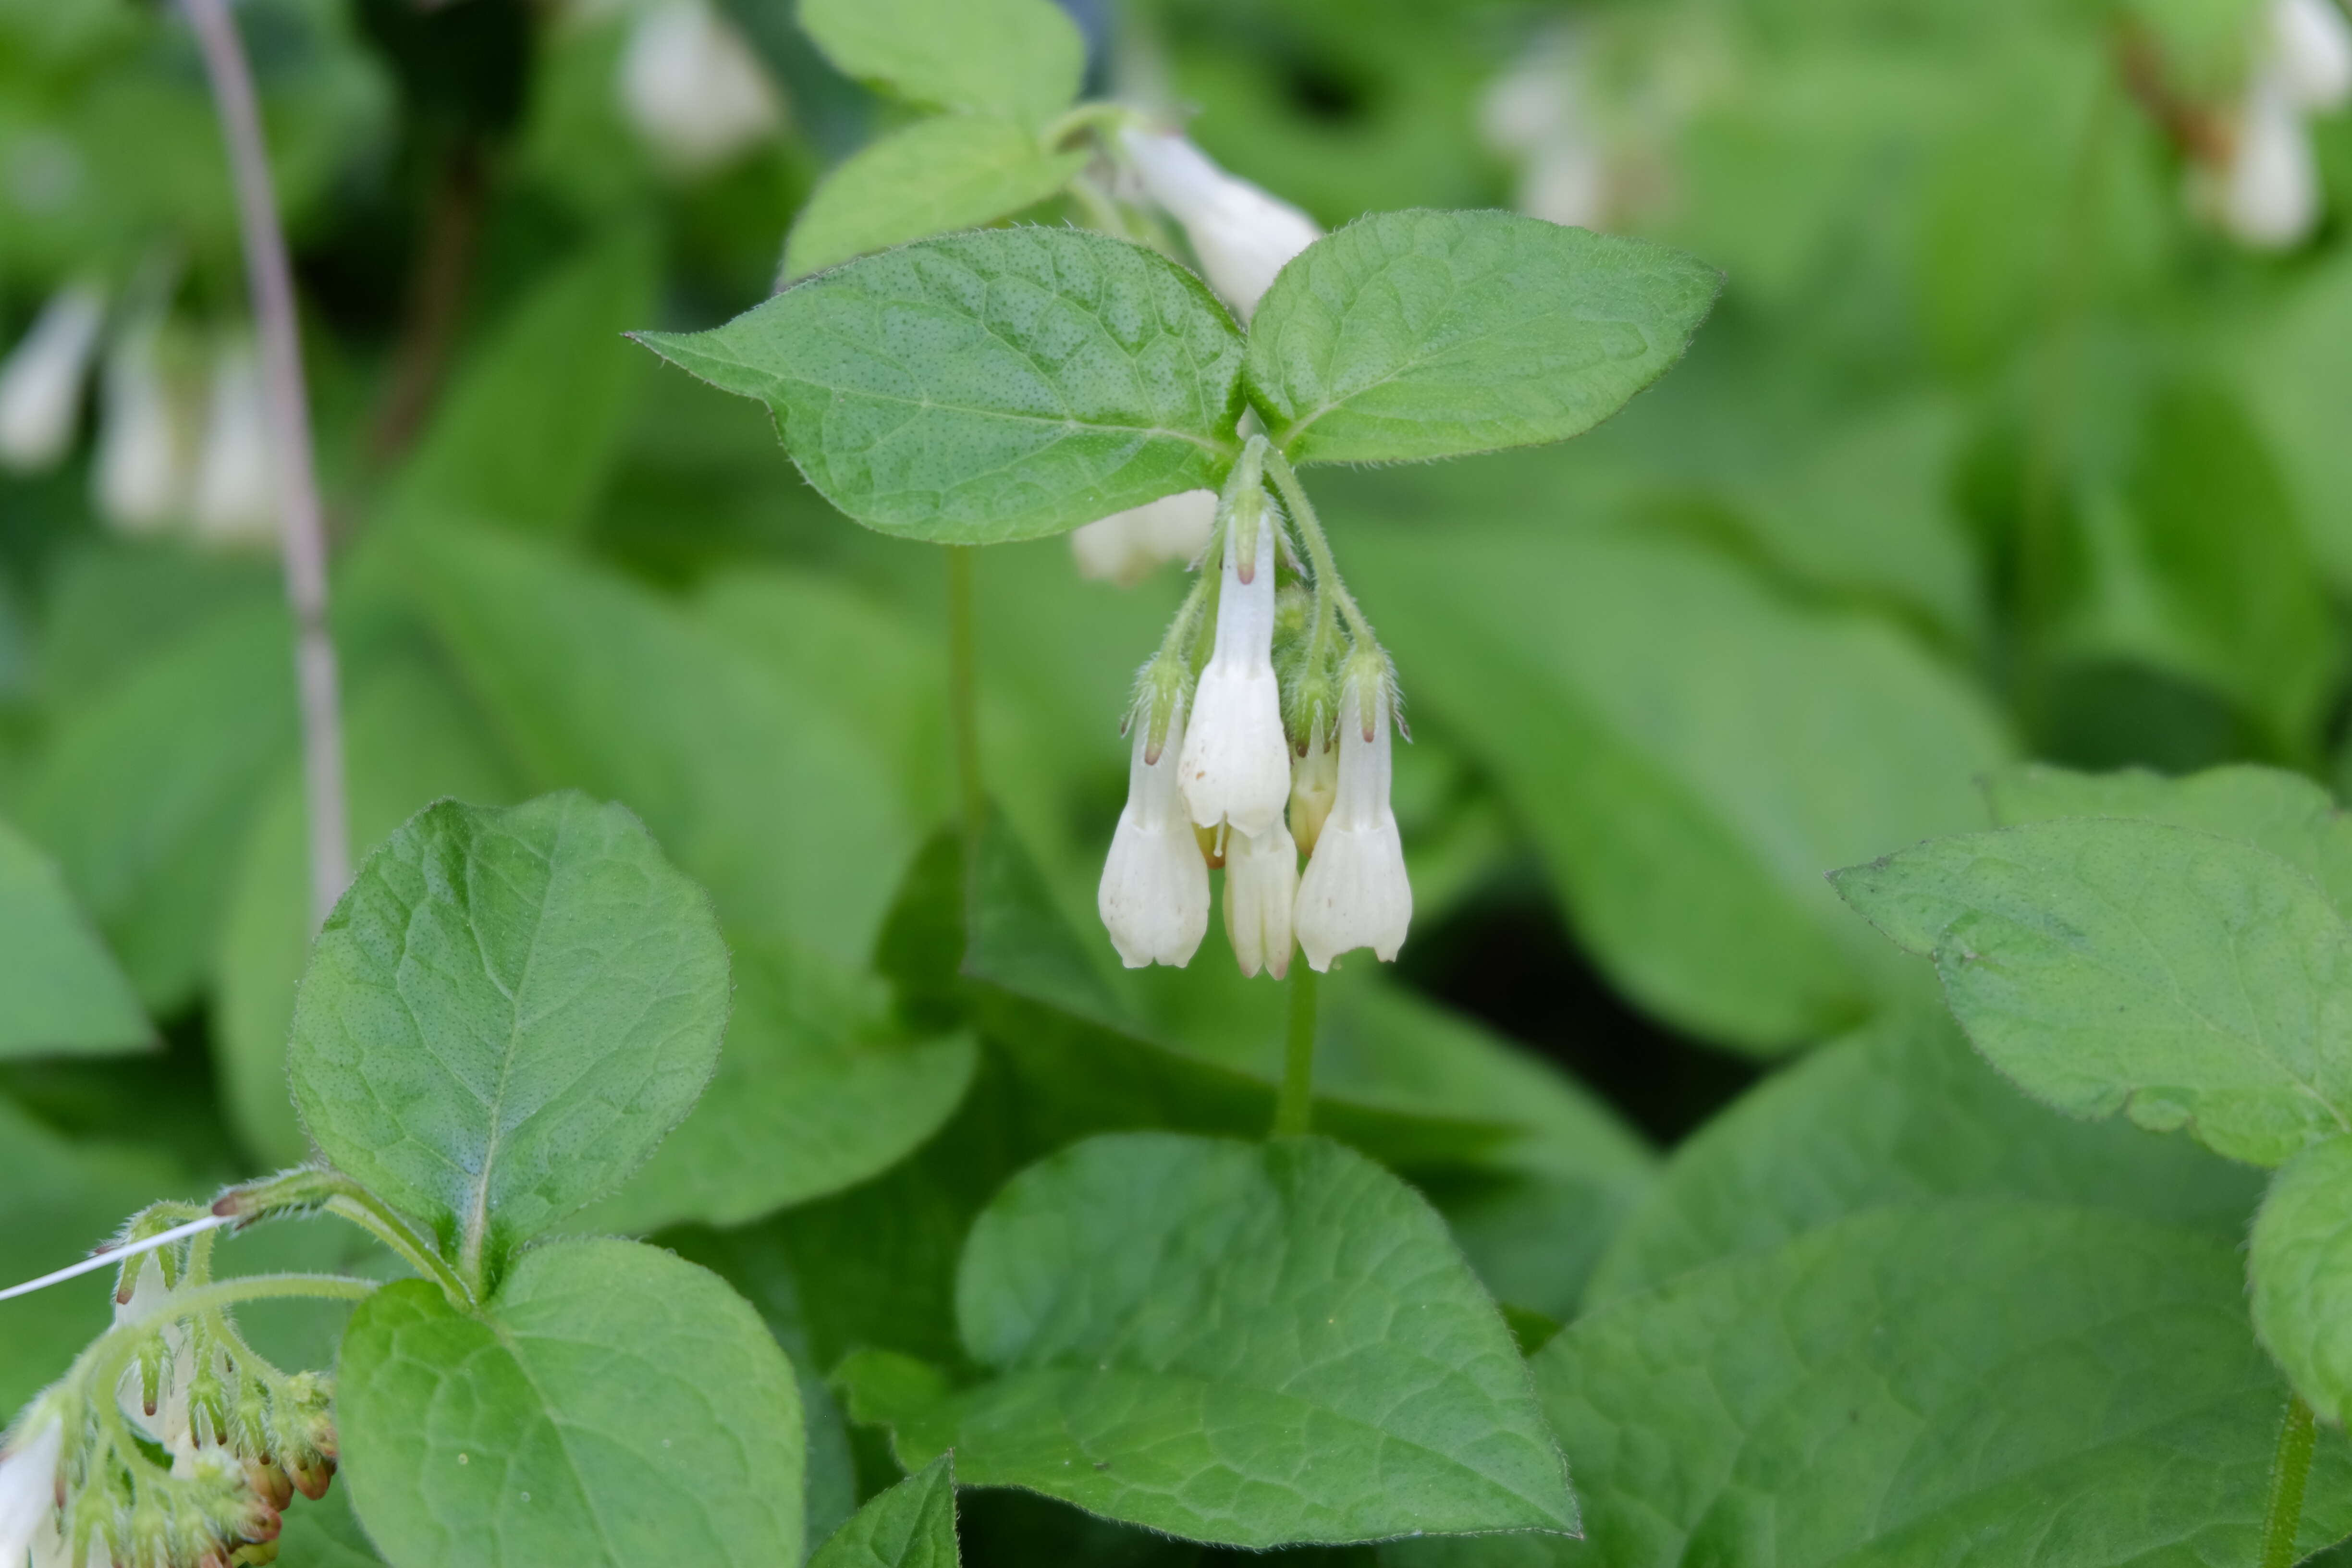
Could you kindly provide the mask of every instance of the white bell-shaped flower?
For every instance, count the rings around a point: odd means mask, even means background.
[[[1536,48],[1492,84],[1479,105],[1479,129],[1489,146],[1521,163],[1514,201],[1518,211],[1556,224],[1595,227],[1602,217],[1607,190],[1607,171],[1601,150],[1580,100],[1580,58],[1572,37],[1559,37]]]
[[[1226,837],[1223,912],[1228,939],[1244,976],[1255,976],[1263,971],[1277,980],[1286,978],[1293,948],[1293,914],[1299,884],[1297,845],[1288,830],[1279,819],[1265,832],[1254,835],[1232,829]]]
[[[2292,105],[2312,112],[2337,109],[2352,98],[2352,26],[2335,0],[2273,0],[2267,13],[2269,68],[2284,97]]]
[[[215,361],[210,403],[196,479],[194,516],[197,535],[214,542],[239,545],[268,545],[278,540],[279,519],[265,392],[257,356],[249,343],[226,348]]]
[[[1165,563],[1190,563],[1202,552],[1213,529],[1217,500],[1214,490],[1198,489],[1181,492],[1107,516],[1076,529],[1068,537],[1080,576],[1132,586]]]
[[[1245,323],[1283,266],[1322,235],[1319,226],[1307,215],[1253,184],[1226,173],[1184,137],[1129,127],[1121,138],[1146,194],[1181,226],[1210,284]]]
[[[2307,124],[2274,76],[2265,73],[2254,81],[2238,121],[2235,143],[2222,180],[2220,214],[2230,232],[2247,244],[2266,248],[2285,248],[2305,240],[2315,226],[2321,213],[2322,186]]]
[[[1097,910],[1126,967],[1138,968],[1157,963],[1181,967],[1189,963],[1207,930],[1210,898],[1207,864],[1181,800],[1176,770],[1186,735],[1181,703],[1171,717],[1158,755],[1150,754],[1149,713],[1139,716],[1134,725],[1129,797],[1120,816],[1098,889]]]
[[[681,174],[694,174],[718,166],[774,132],[782,122],[782,97],[757,58],[732,25],[703,0],[668,0],[648,11],[636,22],[622,55],[618,85],[620,100],[630,121],[664,162]]]
[[[1261,834],[1278,822],[1290,791],[1290,752],[1281,717],[1279,686],[1271,658],[1276,613],[1275,529],[1272,518],[1262,518],[1256,528],[1250,576],[1244,582],[1232,527],[1223,553],[1215,637],[1211,657],[1200,678],[1181,762],[1182,793],[1193,822],[1207,828],[1224,821],[1242,833]]]
[[[0,465],[24,472],[54,466],[70,447],[79,424],[83,389],[104,320],[104,295],[95,287],[77,284],[57,292],[0,369]]]
[[[18,1435],[0,1455],[0,1564],[19,1568],[30,1560],[37,1540],[54,1533],[50,1528],[54,1515],[58,1468],[64,1436],[62,1420],[54,1413],[37,1411],[27,1429]]]
[[[121,531],[135,533],[155,531],[184,508],[188,485],[181,432],[170,392],[158,363],[158,325],[145,322],[125,332],[110,350],[103,377],[100,433],[93,470],[94,500],[101,515]]]
[[[1311,857],[1336,798],[1338,781],[1338,749],[1336,736],[1321,735],[1311,741],[1305,754],[1295,761],[1287,822],[1299,851]]]
[[[1407,934],[1412,901],[1397,825],[1390,804],[1392,714],[1386,679],[1352,675],[1342,696],[1336,799],[1301,879],[1295,919],[1297,940],[1312,968],[1322,973],[1339,954],[1369,946],[1382,962],[1393,960]]]

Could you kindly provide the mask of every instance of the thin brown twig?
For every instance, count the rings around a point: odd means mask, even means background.
[[[296,668],[308,817],[313,925],[322,923],[351,879],[336,656],[328,624],[328,583],[325,531],[316,477],[289,258],[278,214],[253,79],[226,0],[181,0],[200,47],[226,146],[261,355],[281,512],[281,549],[288,600],[294,622]]]

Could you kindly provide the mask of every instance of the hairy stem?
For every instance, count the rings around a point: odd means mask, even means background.
[[[226,0],[181,0],[200,45],[231,165],[252,305],[258,333],[281,512],[281,545],[287,596],[293,618],[309,832],[312,925],[321,925],[351,879],[336,656],[329,631],[327,556],[323,517],[316,479],[290,265],[278,215],[254,83]]]
[[[438,1284],[453,1306],[468,1310],[476,1303],[473,1291],[428,1238],[419,1234],[409,1222],[363,1185],[337,1171],[313,1168],[299,1168],[224,1194],[214,1211],[251,1224],[278,1215],[316,1210],[352,1223],[374,1237],[418,1272]]]
[[[1264,473],[1272,480],[1294,527],[1297,530],[1314,572],[1318,601],[1327,592],[1353,637],[1370,647],[1380,646],[1369,622],[1345,585],[1318,517],[1293,468],[1264,436],[1252,436],[1251,443],[1264,446]]]
[[[2315,1438],[2314,1412],[2300,1396],[2292,1397],[2281,1427],[2274,1458],[2260,1563],[2262,1568],[2290,1568],[2297,1560],[2296,1542]]]
[[[1318,1025],[1318,973],[1296,955],[1289,980],[1290,991],[1285,1069],[1276,1101],[1273,1134],[1277,1137],[1304,1135],[1311,1130],[1313,1067]]]
[[[968,892],[971,885],[986,815],[986,797],[982,769],[979,731],[974,570],[974,546],[949,546],[948,551],[949,647],[949,710],[964,842]]]

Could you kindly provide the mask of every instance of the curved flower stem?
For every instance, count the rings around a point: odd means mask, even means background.
[[[1354,638],[1374,648],[1380,646],[1369,622],[1345,585],[1316,510],[1292,467],[1266,437],[1259,434],[1251,437],[1252,444],[1264,444],[1263,470],[1275,486],[1293,525],[1297,529],[1314,571],[1318,602],[1327,591]]]
[[[1318,1023],[1318,973],[1297,954],[1291,974],[1285,1071],[1276,1100],[1273,1136],[1303,1136],[1312,1129],[1312,1077]]]
[[[277,211],[256,92],[240,38],[225,0],[181,0],[200,47],[228,152],[253,309],[260,342],[282,524],[281,543],[287,596],[293,619],[308,817],[312,927],[321,926],[351,879],[336,652],[328,627],[327,545],[317,483],[289,259]]]
[[[2290,1568],[2297,1560],[2296,1542],[2315,1439],[2314,1412],[2299,1395],[2292,1397],[2281,1428],[2274,1460],[2260,1561],[2261,1568]]]
[[[419,1235],[407,1220],[363,1185],[336,1171],[299,1168],[225,1194],[215,1204],[214,1212],[248,1224],[275,1215],[314,1208],[355,1225],[371,1234],[423,1276],[435,1280],[454,1307],[468,1310],[477,1303],[473,1291],[428,1239]]]

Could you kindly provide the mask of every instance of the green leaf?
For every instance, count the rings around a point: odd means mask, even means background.
[[[742,656],[644,587],[525,542],[484,533],[448,533],[408,541],[425,603],[468,687],[539,788],[582,787],[641,813],[677,861],[709,887],[731,929],[792,937],[846,963],[863,960],[912,837],[901,795],[867,738],[778,669]]]
[[[320,933],[297,999],[289,1063],[296,1103],[311,1135],[340,1168],[420,1222],[471,1279],[494,1279],[517,1246],[633,1173],[692,1106],[715,1065],[728,1010],[728,958],[705,894],[668,863],[644,827],[624,809],[565,793],[507,809],[439,804],[420,814],[369,858]]]
[[[1169,1534],[1257,1549],[1292,1542],[1348,1542],[1419,1531],[1574,1531],[1577,1509],[1507,1331],[1423,1200],[1361,1156],[1318,1138],[1253,1145],[1160,1132],[1089,1139],[1016,1176],[975,1223],[958,1278],[957,1317],[966,1350],[996,1376],[901,1423],[895,1442],[910,1465],[951,1447],[967,1485],[1023,1487]]]
[[[388,514],[404,520],[479,519],[534,532],[572,531],[583,521],[611,468],[640,364],[622,335],[653,312],[658,273],[656,248],[649,230],[624,226],[587,252],[541,279],[495,330],[441,398],[432,423],[394,481],[385,504]]]
[[[957,1568],[961,1561],[956,1534],[955,1489],[952,1455],[943,1455],[925,1468],[874,1498],[818,1551],[809,1568]]]
[[[1750,1092],[1676,1149],[1653,1194],[1612,1243],[1592,1282],[1591,1300],[1612,1302],[1723,1258],[1767,1253],[1796,1237],[1867,1210],[1959,1198],[2000,1197],[2061,1203],[2189,1227],[2231,1242],[2241,1237],[2261,1193],[2259,1174],[2190,1144],[2124,1124],[2074,1121],[2032,1102],[1975,1057],[1942,1007],[1897,1008],[1849,1037],[1822,1047]]]
[[[1880,617],[1797,606],[1706,548],[1622,527],[1589,527],[1540,534],[1513,527],[1458,528],[1427,542],[1367,530],[1349,542],[1348,570],[1397,659],[1417,721],[1442,728],[1485,770],[1529,832],[1580,940],[1615,985],[1680,1028],[1741,1049],[1770,1054],[1849,1028],[1886,997],[1922,988],[1919,978],[1854,924],[1821,878],[1825,870],[1930,834],[1963,830],[1983,820],[1971,779],[2008,758],[2012,744],[1986,699]]]
[[[635,1233],[688,1220],[729,1226],[860,1183],[888,1168],[933,1134],[954,1110],[973,1078],[979,1052],[969,1037],[911,1038],[888,1017],[881,988],[812,952],[772,941],[736,943],[734,1010],[717,1070],[696,1109],[632,1180],[581,1218],[584,1226]]]
[[[2272,317],[2255,331],[2231,339],[2240,346],[2241,381],[2277,452],[2303,523],[2331,581],[2340,589],[2352,581],[2352,456],[2329,412],[2352,395],[2352,367],[2335,349],[2352,330],[2352,257],[2340,255],[2308,268]]]
[[[803,1435],[793,1369],[751,1308],[707,1271],[637,1243],[604,1239],[559,1242],[527,1252],[481,1316],[458,1312],[428,1283],[408,1279],[383,1289],[354,1313],[338,1366],[338,1418],[345,1478],[361,1521],[394,1568],[631,1568],[656,1562],[768,1568],[801,1560]]]
[[[349,1486],[333,1489],[319,1501],[306,1501],[285,1511],[278,1544],[282,1560],[303,1568],[382,1568],[383,1563],[352,1510]]]
[[[838,268],[797,285],[718,329],[691,335],[641,333],[638,341],[716,386],[765,402],[775,413],[785,447],[811,483],[845,514],[879,531],[940,542],[992,543],[1051,534],[1179,490],[1214,486],[1236,450],[1241,342],[1229,317],[1192,274],[1140,246],[1076,230],[1031,227],[984,231],[917,242]]]
[[[256,606],[226,612],[114,680],[90,703],[64,716],[23,796],[21,826],[60,864],[68,886],[98,922],[150,1012],[173,1011],[193,995],[210,957],[222,906],[262,780],[294,742],[291,635],[280,608]]]
[[[306,806],[299,758],[287,757],[258,808],[230,889],[214,962],[215,1048],[225,1107],[247,1148],[270,1162],[289,1165],[308,1157],[309,1144],[287,1096],[287,1045],[296,993],[313,940]],[[361,857],[436,798],[456,797],[476,805],[509,804],[529,793],[447,673],[429,659],[406,652],[349,687],[343,730],[347,807],[352,846]]]
[[[2252,1563],[2257,1552],[2284,1389],[2246,1328],[2237,1251],[2229,1241],[2094,1211],[2007,1202],[1885,1209],[1804,1235],[1783,1248],[1691,1272],[1573,1323],[1533,1359],[1538,1387],[1585,1498],[1588,1542],[1550,1560],[1653,1568],[1703,1561],[1730,1568],[1794,1563],[2000,1565]],[[2300,1557],[2352,1531],[2352,1452],[2333,1434],[2321,1443],[2298,1542]]]
[[[1678,361],[1720,290],[1721,276],[1687,255],[1648,241],[1597,234],[1505,213],[1414,211],[1372,214],[1315,243],[1283,269],[1254,315],[1244,379],[1276,445],[1296,461],[1416,461],[1561,440],[1593,427]]]
[[[799,23],[835,66],[849,76],[884,85],[905,99],[947,108],[1000,111],[1034,125],[1062,109],[1077,95],[1085,65],[1085,42],[1066,15],[1048,0],[800,0]]]
[[[2296,1390],[2321,1418],[2340,1428],[2352,1410],[2352,1139],[2336,1138],[2307,1148],[2279,1170],[2252,1227],[2248,1263],[2253,1327],[2263,1345],[2283,1368]]]
[[[2003,826],[2069,817],[2118,817],[2168,824],[2242,841],[2282,858],[2310,878],[2341,914],[2352,913],[2352,826],[2327,791],[2302,774],[2249,764],[2217,767],[2188,777],[2170,777],[2139,768],[2094,775],[2039,763],[2022,763],[1995,771],[1984,782],[1994,823]]]
[[[5,823],[0,821],[0,1058],[42,1054],[104,1054],[151,1047],[156,1037],[128,980],[68,892],[54,863]]]
[[[784,275],[794,279],[898,243],[988,224],[1044,201],[1060,191],[1087,163],[1087,153],[1054,153],[1041,147],[1034,132],[1013,121],[986,115],[947,115],[909,125],[868,145],[829,174],[797,216],[786,244]]]
[[[2340,1043],[2352,1025],[2352,931],[2306,875],[2262,848],[2191,829],[2122,819],[2086,818],[2047,822],[1940,840],[1833,876],[1840,893],[1902,947],[1933,957],[1954,1012],[1979,1050],[2029,1092],[2072,1114],[2102,1118],[2121,1110],[2153,1131],[2186,1130],[2220,1154],[2275,1166],[2309,1143],[2352,1127],[2352,1066]]]

